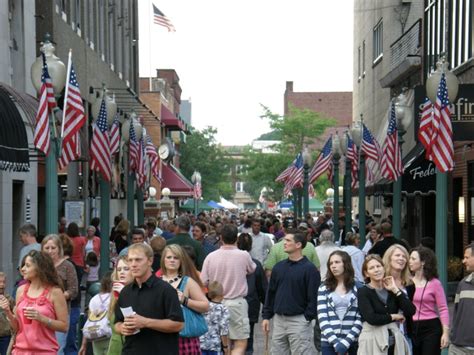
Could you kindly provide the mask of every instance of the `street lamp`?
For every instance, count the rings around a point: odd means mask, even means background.
[[[446,291],[447,283],[447,261],[448,217],[448,176],[446,172],[443,173],[436,169],[436,220],[435,231],[436,254],[438,262],[439,278]],[[427,95],[433,104],[436,102],[438,88],[443,72],[445,75],[449,101],[453,103],[456,98],[459,87],[459,82],[457,78],[453,73],[449,71],[449,64],[443,56],[438,62],[436,71],[426,80],[426,89]]]
[[[54,115],[52,112],[49,116],[50,138],[51,145],[49,154],[46,154],[45,160],[46,164],[46,182],[45,193],[46,205],[45,214],[46,218],[45,229],[46,234],[56,234],[58,231],[59,209],[59,202],[57,174],[57,158],[59,154],[59,141],[60,137],[56,133],[56,124]],[[45,54],[46,61],[54,90],[55,96],[59,96],[64,88],[66,79],[66,66],[54,54],[55,48],[51,42],[49,34],[46,34],[42,47],[39,50]],[[32,65],[31,70],[31,77],[32,83],[39,94],[42,84],[42,80],[41,82],[43,62],[42,56],[39,56]]]
[[[347,158],[348,140],[348,136],[349,132],[346,131],[343,135],[341,139],[341,150],[345,157],[345,170],[344,179],[343,186],[344,184],[343,193],[343,199],[345,215],[345,230],[346,232],[351,230],[351,225],[352,221],[351,216],[351,193],[352,183],[351,168],[352,170],[351,161]]]
[[[393,98],[392,104],[395,105],[395,114],[397,123],[398,139],[400,150],[400,160],[403,157],[402,148],[404,141],[403,137],[412,121],[412,115],[409,107],[407,104],[406,88],[405,87],[397,98]],[[401,238],[401,204],[402,198],[401,194],[402,184],[402,176],[401,174],[393,184],[393,226],[392,230],[393,234],[396,238]]]
[[[199,201],[199,200],[201,193],[200,194],[201,174],[197,171],[195,170],[192,175],[191,180],[194,186],[194,191],[193,195],[194,201],[194,215],[196,216],[198,215]]]
[[[333,174],[334,197],[333,208],[333,232],[337,239],[339,237],[339,227],[338,223],[339,213],[339,161],[342,153],[341,149],[339,137],[336,131],[332,138]],[[339,245],[344,245],[344,236],[340,240],[341,244]]]
[[[133,171],[130,171],[130,161],[129,163],[130,156],[129,154],[130,150],[128,147],[128,161],[127,188],[127,219],[131,222],[132,226],[135,225],[135,219],[134,215],[135,209],[134,201],[135,197],[135,175]],[[138,120],[134,111],[132,111],[128,120],[127,118],[122,125],[122,140],[126,143],[130,143],[130,126],[132,123],[134,129],[137,141],[141,140],[142,134],[142,127]]]
[[[363,116],[361,113],[361,120],[358,122],[354,122],[351,128],[351,133],[354,144],[358,147],[359,151],[359,212],[359,230],[360,240],[361,245],[365,244],[366,231],[365,226],[366,221],[365,220],[365,159],[364,153],[361,150],[362,139],[363,131]]]
[[[311,155],[309,151],[308,147],[305,147],[302,154],[303,154],[303,160],[304,166],[303,164],[304,180],[303,186],[304,200],[303,206],[304,214],[304,218],[309,212],[309,168],[311,164]]]

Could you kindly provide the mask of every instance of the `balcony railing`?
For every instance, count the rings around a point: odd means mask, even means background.
[[[416,55],[421,55],[420,51],[422,36],[422,22],[420,18],[400,37],[396,41],[392,43],[390,47],[391,55],[391,70],[395,69],[399,65],[409,56]]]

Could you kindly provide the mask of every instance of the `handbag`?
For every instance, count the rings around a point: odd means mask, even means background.
[[[88,316],[87,320],[83,328],[83,334],[86,339],[92,341],[104,338],[110,338],[112,335],[112,331],[108,317],[108,311],[105,303],[110,295],[103,301],[100,297],[103,308],[98,312],[90,312]]]
[[[201,336],[208,332],[208,327],[205,319],[203,315],[195,311],[184,305],[181,305],[184,319],[184,328],[180,331],[179,336],[188,338],[197,337]],[[189,276],[184,276],[178,288],[183,293]]]

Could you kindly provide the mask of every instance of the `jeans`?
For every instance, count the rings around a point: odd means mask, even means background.
[[[337,354],[333,346],[331,345],[323,345],[322,343],[321,348],[321,354],[324,355],[337,355]],[[358,345],[356,344],[352,344],[351,346],[346,353],[346,354],[353,355],[357,355]]]
[[[59,346],[58,355],[65,355],[64,348],[65,350],[67,335],[69,333],[65,332],[60,332],[56,331],[55,333],[57,341]]]
[[[64,355],[78,355],[77,334],[77,325],[80,313],[80,307],[72,307],[70,312],[69,321],[69,330],[67,336],[66,345],[64,349]]]
[[[4,337],[0,337],[0,355],[6,355],[9,345],[11,337],[12,336],[2,336]]]

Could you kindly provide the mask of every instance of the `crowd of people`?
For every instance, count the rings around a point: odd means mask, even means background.
[[[260,320],[266,346],[274,354],[425,354],[434,355],[449,347],[449,354],[474,354],[474,244],[467,245],[464,251],[465,278],[459,282],[451,316],[443,286],[438,278],[437,261],[428,238],[414,248],[392,235],[390,218],[377,224],[368,217],[367,242],[361,246],[356,219],[349,231],[345,230],[343,217],[334,222],[330,215],[308,216],[299,221],[288,213],[252,211],[245,213],[202,212],[198,215],[183,214],[172,220],[147,219],[145,225],[133,226],[118,215],[110,233],[100,230],[100,222],[96,217],[81,237],[79,226],[61,219],[58,233],[40,237],[31,223],[20,227],[19,236],[24,245],[19,254],[18,276],[0,273],[0,354],[28,355],[35,354],[99,355],[134,354],[252,354],[257,351],[254,345],[255,329]],[[109,244],[111,267],[99,274],[101,243]],[[13,292],[6,291],[6,277],[17,278]],[[334,236],[333,223],[339,223],[340,235]]]

